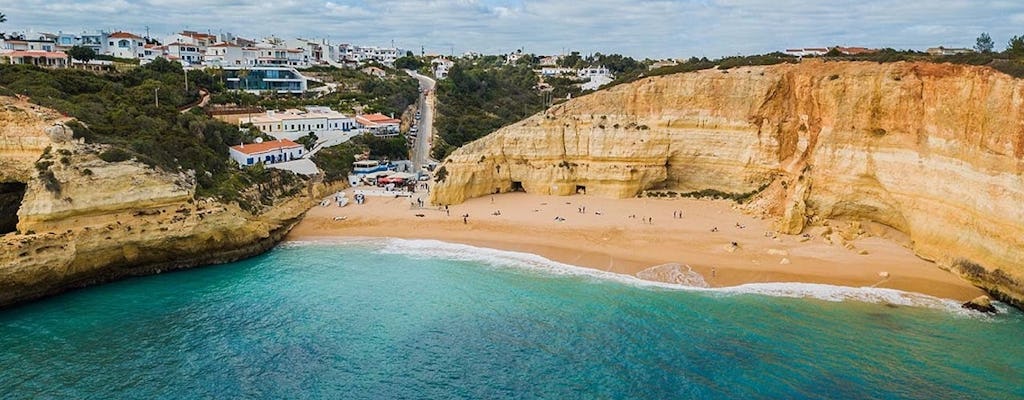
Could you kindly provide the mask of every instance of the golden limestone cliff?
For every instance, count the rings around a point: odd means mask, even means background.
[[[16,230],[0,237],[0,306],[61,292],[68,289],[125,277],[235,260],[257,254],[268,249],[281,239],[312,203],[309,197],[295,196],[257,216],[234,205],[195,198],[195,181],[191,173],[170,173],[159,171],[133,161],[109,163],[97,157],[103,146],[78,143],[66,135],[70,130],[53,124],[63,121],[58,115],[21,101],[0,97],[0,161],[0,185],[22,187],[23,195],[0,198],[17,212]]]
[[[439,175],[443,179],[430,194],[433,204],[455,204],[476,196],[522,188],[531,193],[567,195],[582,190],[607,197],[631,197],[646,189],[730,194],[737,197],[757,193],[744,207],[776,219],[780,231],[797,235],[808,225],[832,219],[879,222],[907,234],[917,255],[952,269],[1001,298],[1021,306],[1024,300],[1024,82],[987,68],[927,63],[807,63],[707,71],[648,78],[577,98],[498,131],[455,151],[442,165]]]

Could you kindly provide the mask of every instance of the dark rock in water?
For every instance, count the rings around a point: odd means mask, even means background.
[[[997,309],[992,305],[991,300],[988,296],[983,295],[962,304],[963,308],[974,310],[987,313],[996,313]]]

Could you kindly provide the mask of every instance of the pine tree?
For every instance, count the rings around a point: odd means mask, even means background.
[[[992,39],[989,34],[986,32],[980,35],[976,40],[975,50],[981,53],[989,53],[993,51],[994,47],[994,43]]]

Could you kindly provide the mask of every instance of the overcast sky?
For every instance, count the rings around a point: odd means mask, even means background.
[[[924,49],[936,45],[971,47],[980,32],[989,32],[1001,50],[1012,35],[1024,34],[1024,0],[870,0],[848,1],[751,0],[662,0],[640,1],[589,0],[380,0],[370,1],[348,0],[316,1],[282,0],[19,0],[0,5],[0,13],[6,14],[8,22],[0,26],[0,31],[31,29],[39,31],[126,30],[145,35],[147,25],[152,35],[158,38],[183,29],[207,32],[231,32],[243,37],[258,38],[272,34],[282,37],[326,38],[333,42],[388,46],[393,42],[399,48],[441,53],[475,51],[492,54],[506,53],[519,48],[538,54],[557,54],[565,50],[624,54],[639,58],[665,58],[762,53],[792,47],[817,47],[835,45]]]

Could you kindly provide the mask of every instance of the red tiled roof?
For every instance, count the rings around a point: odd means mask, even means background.
[[[358,119],[362,119],[366,121],[379,124],[396,123],[402,122],[398,119],[392,118],[380,113],[375,113],[373,114],[363,115],[357,116]]]
[[[0,56],[15,57],[39,57],[53,59],[65,59],[68,57],[66,53],[62,52],[33,51],[32,51],[15,51],[9,52],[0,53]]]
[[[242,153],[247,154],[263,153],[268,151],[290,149],[298,147],[302,147],[302,145],[287,139],[281,139],[279,140],[233,146],[231,148]]]
[[[142,38],[138,36],[131,33],[120,31],[112,33],[108,36],[111,38],[125,38],[142,39]]]

